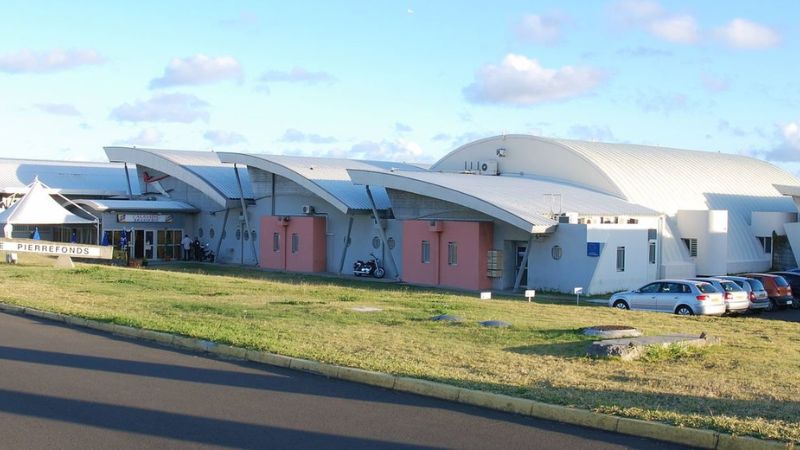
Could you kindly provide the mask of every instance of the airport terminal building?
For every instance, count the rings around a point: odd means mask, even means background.
[[[800,258],[800,225],[797,221],[800,180],[767,162],[745,156],[647,146],[550,139],[526,135],[505,135],[475,141],[458,148],[430,166],[392,162],[226,152],[206,152],[107,147],[108,164],[0,160],[18,175],[0,180],[3,205],[9,208],[35,175],[77,204],[65,206],[80,216],[85,211],[98,218],[103,235],[115,246],[122,231],[130,234],[133,255],[155,261],[179,258],[182,235],[198,239],[216,251],[217,262],[260,266],[272,270],[349,274],[354,262],[377,255],[391,278],[414,284],[473,290],[509,290],[527,288],[567,292],[578,286],[588,293],[606,293],[630,288],[653,279],[769,270],[776,251]],[[96,172],[113,174],[75,190],[74,177],[46,175],[58,163],[87,178]]]

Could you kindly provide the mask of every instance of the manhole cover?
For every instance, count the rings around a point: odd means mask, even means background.
[[[488,327],[493,327],[502,328],[511,327],[512,325],[511,323],[503,321],[497,320],[490,320],[486,321],[480,322],[481,325]]]
[[[456,322],[463,322],[463,318],[460,317],[447,314],[441,314],[443,315],[438,315],[431,318],[430,320],[435,321]]]
[[[609,339],[631,337],[637,337],[642,335],[642,332],[635,328],[629,326],[619,325],[600,325],[598,326],[594,326],[583,329],[583,334],[593,336],[601,337],[605,339]]]

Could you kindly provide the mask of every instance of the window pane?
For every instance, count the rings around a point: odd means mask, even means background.
[[[455,242],[449,242],[448,245],[448,264],[451,265],[457,265],[457,243]]]
[[[278,252],[280,249],[280,234],[276,232],[277,233],[273,233],[273,252]]]
[[[425,240],[423,240],[421,244],[421,262],[424,263],[429,263],[430,261],[430,245],[429,241]]]
[[[625,270],[625,247],[617,247],[617,260],[616,264],[617,270],[618,271],[620,272]]]
[[[656,243],[654,242],[650,242],[649,245],[649,263],[651,264],[655,264],[656,262]]]
[[[293,233],[291,237],[291,249],[292,253],[297,253],[299,250],[299,236],[297,233]]]

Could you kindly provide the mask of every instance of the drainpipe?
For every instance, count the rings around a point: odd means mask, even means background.
[[[384,246],[388,248],[387,240],[383,229],[380,225],[380,220],[373,196],[370,189],[370,185],[365,185],[366,191],[370,204],[372,210],[373,216],[376,222],[379,233],[379,235]],[[399,269],[394,259],[393,254],[391,249],[388,250],[389,258],[394,268],[396,274],[395,279],[400,280],[400,274]]]
[[[353,215],[350,213],[349,218],[348,227],[346,236],[344,240],[344,248],[341,257],[339,267],[339,274],[342,275],[347,252],[350,245],[350,239],[352,227],[354,219]]]
[[[237,167],[236,163],[234,163],[234,170],[235,174],[240,195],[240,199],[243,217],[244,217],[245,221],[246,230],[249,236],[250,231],[252,230],[249,224],[249,221],[242,187],[239,173]],[[258,256],[254,240],[250,239],[251,244],[256,265],[258,265]],[[242,250],[242,259],[243,257],[243,248]],[[244,235],[241,236],[244,238]]]
[[[525,253],[519,267],[517,269],[517,274],[515,278],[514,291],[518,291],[520,287],[521,283],[521,279],[524,272],[524,267],[526,267],[532,247],[533,239],[532,233],[529,238]]]

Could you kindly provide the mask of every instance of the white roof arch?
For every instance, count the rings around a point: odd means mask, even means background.
[[[110,161],[132,163],[142,167],[149,167],[174,177],[200,191],[222,207],[234,206],[238,203],[240,196],[232,165],[221,163],[215,152],[165,150],[129,147],[112,147],[103,147]],[[252,199],[249,180],[246,173],[240,173],[243,192],[246,199]]]
[[[329,158],[302,156],[247,154],[231,152],[218,152],[217,154],[221,162],[240,164],[255,168],[281,176],[294,182],[318,196],[344,213],[348,214],[357,211],[368,211],[371,209],[365,187],[352,183],[348,169],[375,169],[380,170],[399,169],[411,171],[422,171],[419,167],[411,164],[377,161],[368,161],[339,158]],[[375,186],[372,192],[377,209],[387,209],[392,206],[382,186]]]

